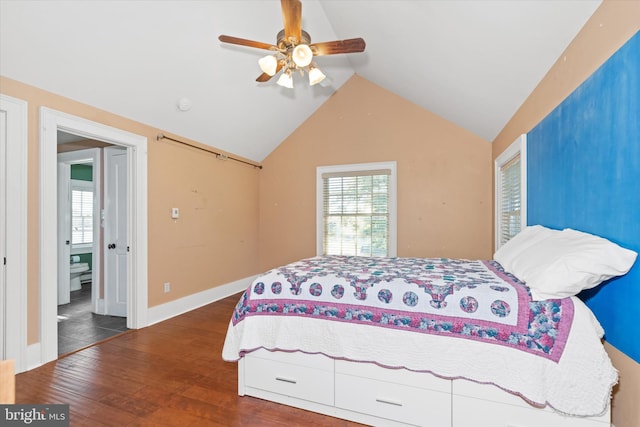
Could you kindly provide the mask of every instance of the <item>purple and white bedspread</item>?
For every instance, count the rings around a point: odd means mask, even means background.
[[[256,349],[321,353],[330,357],[362,362],[373,362],[382,366],[428,372],[446,378],[463,378],[483,383],[492,383],[537,405],[548,405],[563,413],[583,416],[598,415],[606,410],[612,386],[617,382],[617,375],[600,341],[604,332],[590,310],[577,297],[533,302],[525,284],[503,270],[498,262],[436,258],[383,258],[326,256],[306,259],[272,270],[257,278],[241,297],[232,316],[223,351],[223,359],[233,361]]]

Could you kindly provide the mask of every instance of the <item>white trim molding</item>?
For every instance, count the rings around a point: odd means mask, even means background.
[[[40,343],[35,343],[28,346],[26,354],[27,354],[26,361],[25,371],[37,368],[43,365],[41,356],[42,352],[41,345]]]
[[[6,306],[4,327],[5,331],[1,331],[2,337],[5,341],[5,354],[0,356],[14,360],[14,368],[17,374],[27,369],[27,213],[27,186],[28,106],[26,101],[0,94],[0,109],[6,116],[7,121],[6,136],[6,175],[7,180],[6,193],[6,245],[7,249],[6,280]],[[10,319],[11,327],[7,327]]]
[[[499,211],[501,204],[501,198],[500,191],[501,182],[500,173],[501,167],[509,162],[519,155],[520,157],[520,195],[521,199],[520,212],[520,230],[524,229],[527,223],[527,134],[522,134],[494,160],[494,249],[496,250],[501,246],[500,241],[500,216]]]

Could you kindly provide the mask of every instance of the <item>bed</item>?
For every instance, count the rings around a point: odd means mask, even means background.
[[[256,278],[241,296],[230,321],[222,356],[225,361],[238,361],[238,394],[261,398],[341,418],[372,425],[485,426],[610,426],[610,395],[618,376],[600,341],[604,332],[589,308],[572,293],[629,271],[636,254],[605,240],[608,250],[612,244],[621,256],[614,273],[598,268],[599,279],[580,277],[580,285],[563,276],[564,287],[553,294],[538,268],[541,262],[556,264],[568,238],[574,246],[573,232],[531,227],[524,231],[491,260],[468,260],[441,258],[376,258],[345,256],[317,256],[276,268]],[[580,248],[588,247],[588,255],[602,259],[602,254],[593,251],[593,236],[580,233]],[[526,284],[514,271],[528,278]],[[569,264],[576,262],[570,255]]]

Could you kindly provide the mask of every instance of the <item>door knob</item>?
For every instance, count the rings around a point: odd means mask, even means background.
[[[112,244],[108,244],[108,249],[114,249],[116,248],[116,244],[114,243],[110,243]]]

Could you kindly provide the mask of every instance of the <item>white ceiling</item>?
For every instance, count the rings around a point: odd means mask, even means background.
[[[283,27],[279,0],[186,1],[22,1],[0,0],[0,74],[199,142],[260,162],[355,73],[492,142],[599,5],[601,0],[456,0],[303,0],[303,27],[316,42],[361,37],[368,43],[364,53],[318,57],[316,63],[331,79],[331,85],[310,87],[298,74],[294,78],[294,90],[279,87],[274,81],[259,85],[254,79],[261,73],[256,62],[266,51],[220,43],[216,37],[223,34],[275,44],[277,32]],[[179,99],[185,97],[192,101],[191,111],[183,112],[176,107]]]

